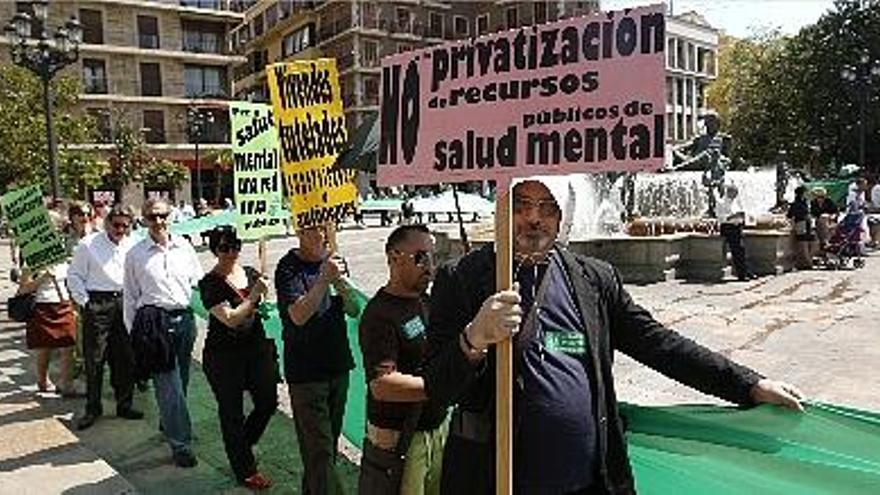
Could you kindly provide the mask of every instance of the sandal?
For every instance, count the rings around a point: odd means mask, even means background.
[[[242,482],[243,486],[252,490],[264,490],[269,488],[272,486],[272,482],[261,473],[258,472],[247,478]]]

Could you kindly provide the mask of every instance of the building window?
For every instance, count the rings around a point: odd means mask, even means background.
[[[97,138],[99,143],[109,143],[112,139],[112,130],[109,110],[105,108],[89,108],[85,110],[89,117],[93,119],[98,134]]]
[[[370,40],[364,40],[361,46],[361,65],[367,67],[373,67],[377,66],[379,62],[378,51],[378,43]]]
[[[443,15],[432,11],[429,15],[429,33],[430,37],[437,38],[443,38]]]
[[[273,28],[277,24],[278,20],[278,14],[277,3],[271,5],[267,8],[265,12],[266,26],[267,31]]]
[[[697,100],[696,105],[698,109],[705,108],[706,104],[705,97],[705,85],[700,82],[696,82],[696,96]]]
[[[467,18],[460,16],[454,16],[454,30],[456,37],[465,37],[469,36],[469,24]]]
[[[676,68],[681,69],[686,69],[685,62],[685,43],[679,40],[676,46]]]
[[[159,49],[159,38],[158,21],[156,17],[138,15],[137,18],[138,40],[138,45],[140,48],[153,49]]]
[[[102,12],[98,10],[86,9],[79,9],[79,20],[82,25],[83,33],[83,42],[89,44],[103,44],[103,33]]]
[[[542,24],[547,22],[547,5],[545,1],[539,1],[534,4],[534,24]]]
[[[379,101],[379,77],[366,77],[364,80],[364,104],[369,105],[378,105]]]
[[[16,1],[15,5],[16,7],[16,13],[21,13],[28,14],[31,20],[31,33],[39,33],[43,31],[44,27],[44,23],[37,18],[36,17],[33,9],[33,5],[28,1]]]
[[[670,37],[667,41],[666,53],[667,57],[667,68],[675,68],[675,57],[676,51],[675,44],[675,39]]]
[[[180,0],[180,4],[183,6],[206,9],[219,10],[219,0]]]
[[[684,117],[682,113],[676,113],[676,139],[680,140],[684,139]]]
[[[159,63],[140,63],[141,87],[141,96],[162,96],[162,91],[161,72]]]
[[[399,33],[400,32],[410,33],[412,30],[412,20],[411,13],[408,9],[404,8],[397,8],[396,13],[397,25]]]
[[[684,79],[676,79],[676,99],[677,99],[676,103],[679,105],[685,105],[684,98],[684,93],[685,95],[684,86]]]
[[[667,103],[671,105],[674,104],[674,79],[670,77],[666,77],[666,89]]]
[[[513,29],[517,28],[519,24],[518,21],[518,11],[516,6],[506,9],[506,23],[507,29]]]
[[[252,23],[252,29],[255,37],[263,35],[264,29],[264,18],[263,13],[259,13],[254,19]]]
[[[183,25],[183,50],[187,52],[198,53],[213,53],[217,54],[222,53],[222,43],[224,38],[223,27],[214,23],[194,22],[185,22]]]
[[[291,33],[284,38],[282,42],[282,58],[284,58],[307,49],[314,44],[314,33],[315,25],[312,23]]]
[[[675,115],[672,113],[667,113],[666,118],[666,135],[667,139],[671,140],[675,140]]]
[[[707,50],[705,54],[705,64],[704,73],[710,76],[716,76],[716,66],[715,51]]]
[[[397,52],[400,53],[408,52],[413,50],[413,45],[412,45],[408,43],[400,43],[399,45],[398,43],[398,48]]]
[[[477,16],[476,21],[477,35],[483,35],[489,33],[489,18],[488,14],[484,14]]]
[[[185,97],[189,98],[208,97],[226,97],[226,86],[225,82],[226,76],[224,67],[207,66],[189,65],[185,65]]]
[[[685,83],[685,106],[691,109],[694,95],[693,88],[693,80],[688,79]]]
[[[104,60],[96,59],[82,59],[83,69],[83,81],[85,94],[107,94],[108,92],[105,64]]]
[[[165,143],[165,136],[164,113],[162,110],[143,110],[143,127],[145,131],[144,138],[147,143],[152,144]]]

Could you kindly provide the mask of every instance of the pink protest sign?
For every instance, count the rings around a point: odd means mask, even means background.
[[[490,180],[506,182],[515,177],[552,174],[653,170],[663,166],[665,128],[665,22],[662,4],[571,19],[509,31],[462,42],[449,43],[387,57],[382,60],[381,138],[378,155],[378,180],[381,185],[412,184]]]

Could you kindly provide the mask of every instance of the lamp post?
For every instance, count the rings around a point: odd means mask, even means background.
[[[867,50],[861,54],[858,65],[845,65],[841,71],[841,77],[846,81],[856,84],[859,95],[859,164],[864,171],[866,164],[866,122],[870,87],[874,78],[880,79],[880,60],[872,60]]]
[[[200,202],[203,196],[202,183],[201,167],[199,155],[199,146],[204,133],[207,127],[214,122],[214,118],[213,113],[204,109],[194,106],[187,107],[187,126],[190,139],[194,142],[195,154],[196,176],[196,195],[195,202]]]
[[[48,0],[37,0],[30,3],[33,9],[33,16],[20,12],[15,15],[4,28],[4,34],[10,40],[12,60],[14,64],[28,69],[39,77],[43,85],[43,104],[46,123],[46,131],[48,147],[48,160],[51,183],[52,197],[56,199],[60,198],[60,184],[57,163],[57,143],[54,131],[54,125],[52,112],[51,81],[60,70],[78,60],[80,45],[82,41],[82,27],[78,20],[74,17],[58,28],[53,36],[54,41],[50,39],[46,24],[48,16]],[[35,25],[39,26],[38,32],[34,32]]]

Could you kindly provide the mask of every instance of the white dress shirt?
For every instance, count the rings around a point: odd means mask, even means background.
[[[68,270],[68,285],[72,297],[77,304],[84,306],[89,300],[88,291],[123,291],[124,263],[126,255],[133,245],[133,241],[127,236],[122,239],[118,245],[111,241],[107,233],[102,231],[87,236],[79,242],[74,251],[73,257]]]
[[[194,249],[185,238],[174,235],[170,236],[167,246],[158,245],[149,235],[138,243],[127,253],[125,261],[123,292],[124,305],[123,309],[125,325],[130,333],[137,309],[147,305],[157,306],[168,310],[183,309],[189,306],[193,288],[203,276],[203,271]]]
[[[715,210],[717,219],[722,223],[743,223],[744,219],[741,217],[730,218],[738,214],[743,214],[744,210],[738,197],[732,199],[726,195],[718,201]]]

